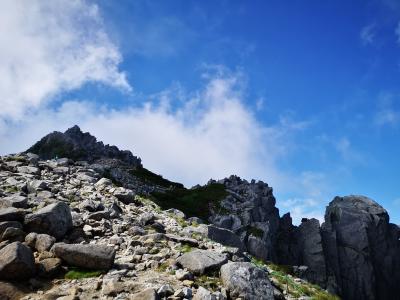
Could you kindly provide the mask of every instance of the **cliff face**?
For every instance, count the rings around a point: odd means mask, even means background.
[[[291,299],[298,297],[295,286],[296,282],[303,284],[314,283],[344,299],[400,299],[400,228],[390,223],[387,211],[373,200],[362,196],[337,197],[327,206],[324,224],[315,219],[303,219],[299,226],[294,226],[289,213],[280,217],[272,188],[262,181],[247,181],[235,176],[188,189],[151,172],[143,167],[139,158],[114,146],[105,145],[75,126],[64,133],[56,132],[49,134],[28,150],[37,154],[28,153],[0,158],[0,277],[8,280],[11,273],[14,279],[25,279],[33,276],[53,278],[60,267],[85,266],[94,259],[110,271],[100,285],[103,289],[81,294],[82,297],[104,296],[108,299],[119,293],[126,293],[134,274],[140,284],[147,285],[149,279],[157,277],[157,291],[149,291],[155,298],[171,296],[170,287],[158,283],[169,282],[181,291],[172,299],[190,299],[192,291],[199,295],[198,299],[232,299],[244,293],[248,299],[264,299],[262,295],[268,295],[268,299]],[[185,280],[200,280],[202,275],[209,271],[215,276],[214,293],[195,284],[185,291]],[[262,272],[247,262],[249,255],[282,266],[262,267]],[[168,263],[168,273],[177,272],[173,277],[163,273],[161,277],[155,275],[154,271]],[[53,249],[49,250],[56,241],[64,241]],[[312,292],[319,293],[315,287],[307,286]],[[7,272],[14,268],[19,268],[17,272]],[[221,270],[221,277],[214,272]],[[289,274],[280,273],[284,268]],[[265,293],[258,287],[267,288]],[[265,280],[267,275],[273,281]],[[41,268],[38,272],[35,264]],[[294,279],[288,284],[288,278]]]
[[[400,232],[398,226],[390,223],[388,214],[380,205],[368,198],[361,196],[348,196],[346,197],[336,197],[327,208],[325,216],[325,222],[322,227],[322,234],[325,251],[325,257],[328,268],[328,272],[336,281],[337,288],[345,299],[396,299],[400,294]]]

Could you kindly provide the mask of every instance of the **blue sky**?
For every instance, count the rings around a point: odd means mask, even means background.
[[[59,0],[52,4],[36,1],[30,3],[15,1],[5,2],[7,14],[3,18],[0,56],[4,59],[0,72],[5,82],[0,87],[4,110],[0,115],[1,154],[22,151],[42,135],[54,130],[64,130],[76,123],[105,141],[131,150],[143,159],[145,166],[172,179],[182,181],[188,186],[235,173],[249,179],[261,179],[273,186],[281,213],[291,211],[296,223],[302,216],[323,218],[324,208],[335,195],[362,194],[373,198],[388,210],[393,222],[400,223],[399,154],[400,140],[400,2],[392,0],[372,1],[82,1],[71,2]],[[23,48],[29,44],[30,53],[15,50]],[[18,6],[29,6],[21,13]],[[21,20],[29,20],[25,26]]]

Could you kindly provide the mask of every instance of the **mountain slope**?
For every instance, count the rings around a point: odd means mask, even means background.
[[[94,297],[112,298],[118,294],[119,299],[156,299],[161,296],[170,299],[191,299],[190,293],[196,294],[195,299],[233,299],[240,296],[244,299],[296,299],[300,297],[315,299],[337,299],[323,289],[347,299],[396,299],[400,292],[400,263],[399,226],[389,223],[388,213],[373,200],[360,196],[337,197],[329,204],[322,227],[317,219],[303,219],[301,226],[292,225],[289,213],[280,218],[272,188],[263,182],[249,181],[234,176],[188,189],[144,168],[140,159],[129,152],[97,142],[96,138],[75,126],[64,133],[55,132],[48,135],[24,153],[0,157],[0,279],[25,280],[30,277],[36,278],[36,286],[0,284],[0,293],[30,294],[26,299],[41,299],[38,289],[51,283],[54,287],[45,291],[46,295],[55,294],[59,296],[71,295],[83,299]]]

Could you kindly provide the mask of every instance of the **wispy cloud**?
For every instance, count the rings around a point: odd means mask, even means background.
[[[376,33],[376,25],[377,24],[373,23],[363,27],[361,30],[360,35],[361,42],[365,45],[373,44],[375,39]]]
[[[74,1],[63,0],[49,1],[29,1],[11,0],[2,2],[2,8],[0,12],[0,67],[0,118],[20,118],[26,109],[38,107],[61,92],[76,89],[89,82],[99,82],[128,91],[131,89],[124,73],[118,70],[118,65],[122,59],[121,55],[106,33],[97,6],[80,0]]]
[[[375,120],[376,124],[380,126],[387,125],[397,125],[400,119],[400,113],[392,109],[388,108],[385,109],[383,109],[377,112]]]
[[[397,37],[397,41],[400,45],[400,21],[397,25],[396,30],[395,28],[395,33]]]
[[[394,102],[398,97],[395,95],[391,93],[381,93],[379,96],[378,103],[378,107],[377,112],[376,112],[374,121],[377,126],[381,127],[387,125],[394,126],[398,124],[400,120],[400,112],[393,107],[394,103]]]

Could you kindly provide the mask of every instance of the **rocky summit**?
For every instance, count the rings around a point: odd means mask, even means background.
[[[316,219],[303,219],[299,226],[293,225],[289,214],[280,216],[271,186],[261,181],[249,181],[233,176],[220,180],[211,180],[205,185],[186,188],[144,168],[140,159],[131,153],[99,142],[91,135],[75,126],[63,133],[54,132],[46,136],[25,152],[0,157],[0,299],[192,299],[196,300],[321,299],[400,299],[400,227],[390,223],[388,214],[378,203],[364,196],[337,197],[328,205],[323,224]]]

